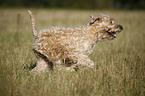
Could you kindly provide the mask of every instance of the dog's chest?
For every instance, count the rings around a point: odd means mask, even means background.
[[[87,51],[85,51],[88,56],[93,52],[96,46],[96,43],[90,44],[90,43],[86,46],[85,44],[84,47],[85,45],[87,49],[85,50]]]
[[[82,51],[85,53],[83,54],[89,55],[94,51],[96,44],[96,43],[91,44],[89,41],[84,42],[82,45],[81,43],[82,49]]]

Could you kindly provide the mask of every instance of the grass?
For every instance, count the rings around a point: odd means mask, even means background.
[[[82,25],[86,25],[89,21],[89,16],[92,15],[96,16],[102,13],[108,14],[112,16],[115,20],[119,24],[123,25],[124,29],[118,36],[115,40],[111,41],[98,42],[94,52],[90,57],[95,63],[95,67],[92,71],[91,69],[85,70],[81,70],[77,72],[66,72],[60,71],[48,72],[39,75],[35,74],[30,74],[30,67],[36,64],[36,58],[32,51],[32,47],[33,39],[32,35],[30,18],[28,14],[27,10],[21,9],[0,9],[0,57],[0,96],[103,96],[144,96],[145,92],[145,36],[145,11],[102,11],[68,10],[41,10],[43,9],[35,10],[31,10],[36,14],[38,29],[46,28],[50,26],[55,26],[74,27]]]

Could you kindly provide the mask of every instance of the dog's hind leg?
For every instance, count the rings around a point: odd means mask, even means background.
[[[42,71],[42,72],[46,71],[53,70],[53,63],[49,61],[49,59],[44,55],[34,49],[33,50],[37,58],[37,63],[36,67],[31,71]]]
[[[53,70],[53,66],[52,62],[45,62],[47,61],[41,58],[38,58],[36,67],[33,69],[31,70],[37,72],[39,72],[37,73],[41,72],[50,71],[48,70]]]

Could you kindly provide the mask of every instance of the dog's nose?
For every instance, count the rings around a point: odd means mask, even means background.
[[[120,25],[117,26],[122,30],[123,30],[123,27]]]

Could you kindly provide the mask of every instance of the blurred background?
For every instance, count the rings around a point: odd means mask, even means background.
[[[0,7],[27,7],[44,8],[61,8],[78,9],[109,9],[107,8],[112,9],[145,9],[145,0],[0,0]]]

